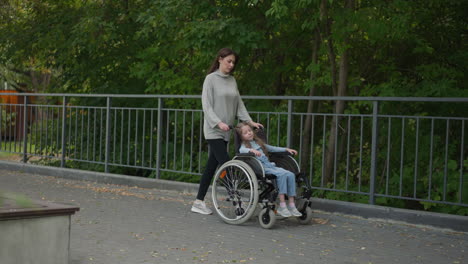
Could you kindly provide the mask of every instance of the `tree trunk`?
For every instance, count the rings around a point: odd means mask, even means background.
[[[325,163],[325,183],[331,182],[334,165],[337,160],[335,160],[335,144],[337,144],[337,125],[340,121],[339,115],[344,113],[345,101],[336,101],[334,112],[335,114],[332,120],[331,125],[330,134],[328,138],[327,150],[326,154]],[[345,48],[340,58],[339,69],[339,83],[338,87],[337,96],[345,96],[347,89],[347,84],[349,69],[349,64],[348,60],[349,54],[348,48]],[[354,0],[347,0],[344,8],[354,8]],[[346,47],[348,42],[348,38],[347,37],[342,45]]]
[[[337,94],[337,84],[336,71],[337,73],[336,64],[336,55],[333,46],[333,40],[331,34],[331,27],[332,21],[329,17],[328,12],[327,0],[322,0],[320,8],[320,18],[323,29],[322,28],[323,34],[323,38],[327,41],[324,41],[326,44],[330,66],[331,82],[332,94],[335,95]]]
[[[304,147],[302,150],[301,156],[303,161],[301,171],[306,171],[308,166],[308,162],[310,155],[309,147],[311,143],[310,137],[312,125],[312,115],[307,115],[305,120],[303,137]],[[312,45],[312,63],[317,65],[318,61],[318,51],[320,44],[320,40],[319,33],[316,29],[314,32],[315,36]],[[312,113],[314,108],[314,100],[309,100],[307,109],[307,113]],[[316,86],[312,85],[309,92],[309,96],[316,96]],[[313,81],[316,77],[314,72],[311,70],[310,76],[310,80]],[[312,152],[313,155],[313,149]]]

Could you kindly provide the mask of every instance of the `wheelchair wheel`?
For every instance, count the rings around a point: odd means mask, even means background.
[[[262,227],[266,229],[269,229],[273,227],[276,221],[276,216],[274,210],[268,209],[269,208],[265,208],[261,210],[258,216],[259,223],[261,226]]]
[[[250,218],[254,212],[258,201],[258,185],[256,176],[252,169],[245,162],[237,160],[232,160],[222,165],[216,172],[212,188],[212,196],[214,207],[216,212],[221,218],[225,222],[229,224],[242,224]]]
[[[305,210],[301,210],[302,215],[301,217],[297,217],[298,222],[301,224],[309,224],[311,222],[312,216],[312,209],[308,206],[306,206]]]

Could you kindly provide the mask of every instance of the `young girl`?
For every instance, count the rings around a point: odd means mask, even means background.
[[[265,144],[261,139],[257,137],[248,123],[243,122],[236,125],[236,132],[240,135],[242,143],[239,152],[242,153],[251,153],[255,154],[256,158],[259,159],[263,166],[266,174],[276,175],[279,192],[280,205],[278,209],[279,214],[284,217],[296,216],[297,217],[302,216],[295,206],[294,199],[296,195],[296,189],[295,176],[292,172],[276,166],[274,163],[270,162],[267,156],[268,152],[284,152],[286,151],[296,156],[297,151],[292,149],[272,146]],[[285,194],[288,194],[288,205],[286,205]]]

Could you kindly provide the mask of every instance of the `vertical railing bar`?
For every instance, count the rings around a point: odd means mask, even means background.
[[[113,128],[113,148],[112,146],[113,157],[112,161],[115,165],[116,161],[116,154],[117,152],[116,143],[117,139],[116,141],[117,128],[116,130],[117,124],[117,119],[118,115],[117,112],[117,108],[114,108],[113,115],[113,119],[114,123]]]
[[[51,136],[51,139],[50,146],[48,141],[49,139],[49,122],[50,108],[51,107],[47,106],[46,115],[46,156],[50,156],[49,155],[51,152],[52,138],[53,132],[50,132]],[[53,121],[53,118],[52,119]]]
[[[80,144],[80,158],[82,161],[83,157],[83,146],[84,132],[83,134],[84,126],[84,110],[80,110],[82,111],[82,115],[80,115],[81,119],[81,127]],[[86,115],[88,115],[87,113]]]
[[[267,130],[266,137],[267,142],[269,142],[270,128],[270,112],[268,112],[267,115],[267,122],[266,126]]]
[[[121,128],[120,145],[120,160],[119,164],[122,165],[123,165],[123,155],[124,151],[123,147],[124,131],[124,122],[125,110],[123,107],[120,112],[121,112]]]
[[[131,135],[131,109],[128,109],[128,120],[127,133],[128,131],[127,138],[128,138],[127,145],[127,164],[125,165],[130,165],[130,155]]]
[[[19,115],[15,115],[15,125],[13,133],[13,150],[16,154],[17,150],[17,130],[18,125]],[[21,114],[19,110],[18,112],[18,106],[19,105],[15,104],[14,109],[15,109],[15,113],[17,113]]]
[[[150,145],[149,143],[150,148],[149,153],[150,151],[149,168],[153,168],[153,162],[152,164],[153,156],[153,141],[154,123],[154,109],[151,109],[150,112],[150,129],[149,133],[150,141]],[[159,129],[158,127],[157,129]],[[158,113],[159,115],[159,112]]]
[[[358,189],[359,193],[361,191],[362,179],[362,174],[363,150],[363,134],[364,120],[364,116],[361,116],[360,127],[360,143],[359,160],[359,164],[358,183]]]
[[[38,123],[39,116],[38,111],[39,113],[39,108],[40,107],[36,106],[35,117],[34,127],[35,131],[34,130],[35,135],[34,140],[35,138],[34,143],[35,147],[34,154],[39,154],[37,153],[38,149],[38,145],[39,145],[37,141],[38,141],[38,131],[39,121]],[[57,144],[59,144],[60,140],[60,131],[57,131]]]
[[[347,147],[346,154],[347,152],[346,159],[346,175],[345,190],[348,190],[349,184],[349,166],[350,152],[350,148],[351,124],[351,116],[348,116],[347,137]]]
[[[323,187],[324,183],[324,179],[325,165],[325,155],[326,149],[325,151],[326,137],[326,117],[324,114],[323,119],[323,135],[322,156],[322,160],[321,185],[320,187]]]
[[[287,124],[287,147],[290,148],[292,147],[292,123],[293,119],[292,118],[293,106],[293,102],[292,100],[288,100],[288,114],[287,119],[288,117]]]
[[[73,108],[71,105],[69,109],[68,107],[69,126],[68,127],[69,134],[68,135],[67,146],[66,155],[68,156],[72,156],[72,155],[70,147],[71,145],[72,147],[73,137],[74,139],[72,131],[73,127]],[[47,114],[46,116],[46,128],[47,126]],[[47,138],[46,137],[46,141],[47,143]],[[46,145],[46,150],[47,148],[47,144]],[[46,135],[47,137],[47,134]]]
[[[431,125],[430,144],[430,151],[429,156],[430,154],[429,161],[429,171],[428,190],[428,199],[431,200],[432,185],[433,161],[433,154],[434,130],[434,123],[435,121],[433,117],[431,120]]]
[[[166,143],[165,160],[165,166],[166,170],[168,168],[169,150],[169,133],[170,115],[170,110],[167,110],[166,127],[166,138],[165,145]]]
[[[54,138],[54,132],[57,130],[55,129],[56,123],[55,112],[55,108],[52,107],[51,110],[51,151],[52,153],[55,152],[54,145],[58,142],[54,141],[57,138]]]
[[[48,142],[47,142],[49,138],[49,107],[47,106],[45,106],[45,115],[44,113],[45,119],[45,129],[44,146],[44,154],[47,158],[48,152],[47,154],[48,146]],[[71,121],[70,124],[71,126]]]
[[[90,145],[90,139],[91,141],[90,135],[91,117],[92,114],[91,109],[92,108],[88,107],[87,122],[87,136],[86,159],[88,161],[90,161],[90,149],[89,151]]]
[[[162,98],[158,98],[158,111],[157,116],[158,114],[157,120],[157,124],[156,153],[156,179],[160,179],[161,166],[162,140],[162,132],[163,112],[163,102]],[[167,141],[166,144],[167,146]]]
[[[103,121],[103,108],[100,108],[100,112],[99,133],[99,154],[98,158],[99,157],[98,161],[101,162],[102,160],[102,142],[104,141],[103,136],[103,127],[105,123]]]
[[[56,135],[57,135],[56,139],[57,153],[59,150],[61,140],[60,142],[60,140],[61,132],[60,134],[61,129],[60,124],[60,108],[57,108],[57,122]],[[34,127],[37,127],[37,116],[34,122],[35,123]],[[37,135],[37,128],[36,130],[36,137]],[[37,115],[37,111],[35,111],[36,115]],[[36,140],[35,143],[37,142]]]
[[[39,143],[40,147],[39,148],[40,154],[42,157],[43,153],[43,146],[42,142],[43,136],[43,117],[44,117],[43,113],[43,109],[41,106],[40,110],[41,112],[40,116],[41,120],[40,119],[39,136]],[[10,131],[11,133],[11,130]]]
[[[314,152],[314,145],[315,121],[315,115],[312,115],[312,120],[311,133],[311,137],[310,141],[311,143],[310,158],[310,173],[309,175],[310,181],[309,181],[312,186],[313,180],[313,172],[314,158],[313,160]]]
[[[96,138],[97,130],[96,132],[97,120],[97,112],[98,108],[96,106],[94,109],[93,132],[93,146],[92,148],[93,152],[92,157],[93,155],[93,161],[96,161]]]
[[[299,139],[300,137],[299,148],[299,153],[302,153],[303,145],[302,146],[303,142],[303,115],[300,115],[300,134]],[[302,167],[302,155],[299,155],[299,166]]]
[[[182,143],[181,160],[181,170],[184,171],[184,163],[185,145],[185,132],[186,114],[186,110],[182,110],[183,112],[183,120],[182,137]]]
[[[190,145],[190,156],[188,157],[192,157],[190,159],[190,172],[193,172],[193,153],[193,147],[194,129],[194,112],[192,109],[191,114],[191,128]]]
[[[137,108],[135,111],[135,123],[136,121],[135,134],[134,151],[134,165],[137,166],[137,162],[138,144],[138,137],[139,117],[139,111]]]
[[[12,134],[12,129],[14,129],[13,127],[12,116],[10,119],[10,125],[9,142],[10,140],[9,145],[9,150],[10,152],[14,151],[14,143],[16,139],[15,138],[14,131]],[[12,105],[10,105],[10,113],[12,113]],[[11,142],[11,138],[13,137],[13,142]],[[16,116],[13,118],[15,118],[14,120],[16,121]],[[42,130],[42,125],[41,128]],[[15,107],[16,109],[16,106]],[[41,134],[42,136],[42,133]],[[42,140],[42,137],[41,138]],[[12,146],[13,145],[13,148]]]
[[[414,180],[413,185],[414,183],[413,190],[413,198],[417,198],[417,184],[418,166],[418,160],[419,154],[418,156],[419,148],[419,133],[420,119],[418,118],[416,118],[416,134],[415,151],[415,155],[414,176]]]
[[[460,168],[459,187],[459,203],[462,203],[463,193],[463,187],[462,189],[463,183],[463,177],[464,159],[464,132],[465,120],[461,120],[462,125],[461,138],[460,160]]]
[[[28,139],[27,141],[28,135],[27,133],[28,129],[28,96],[24,96],[24,105],[23,124],[23,156],[22,161],[23,163],[27,163],[27,147]],[[2,115],[1,108],[0,110],[0,115]],[[0,126],[0,132],[1,130],[1,125]],[[0,124],[1,124],[1,120],[0,119]],[[1,139],[1,134],[0,137]],[[0,146],[1,148],[1,144]]]
[[[277,113],[277,135],[276,133],[277,137],[277,140],[276,145],[279,146],[280,144],[280,135],[279,137],[280,133],[280,115],[281,114]]]
[[[373,105],[372,128],[372,137],[371,162],[370,189],[370,193],[369,202],[371,205],[375,204],[375,186],[377,170],[377,161],[378,127],[378,112],[379,102],[374,100]]]
[[[337,165],[338,161],[337,161],[338,143],[338,131],[339,127],[338,122],[339,116],[337,113],[334,117],[335,123],[335,138],[333,163],[333,189],[337,188],[336,187],[336,179]]]
[[[173,140],[174,144],[173,163],[173,169],[176,170],[176,159],[177,141],[177,120],[178,114],[177,110],[174,110],[174,142]]]
[[[61,167],[64,168],[65,166],[65,157],[66,131],[66,111],[67,97],[65,96],[63,97],[62,114],[62,134],[61,143],[62,147],[61,160]]]
[[[75,143],[74,152],[74,157],[77,158],[76,149],[77,151],[77,146],[78,130],[78,122],[79,110],[80,109],[76,108],[75,115],[75,133],[74,138],[75,142],[74,145]]]
[[[391,144],[391,117],[388,117],[388,127],[387,144],[387,148],[386,173],[386,181],[385,194],[388,195],[389,183],[390,165]]]
[[[54,140],[53,138],[54,136],[54,112],[53,114],[54,109],[50,107],[47,107],[47,131],[49,131],[49,117],[50,115],[51,123],[51,131],[47,133],[50,134],[50,143],[49,140],[49,134],[47,137],[46,145],[48,146],[45,148],[49,150],[49,154],[52,154],[53,152],[52,148]]]
[[[402,121],[401,143],[400,160],[400,170],[399,195],[401,198],[403,191],[403,173],[404,157],[404,153],[405,135],[405,119],[403,116]]]
[[[143,109],[143,120],[142,125],[143,123],[142,141],[142,151],[141,162],[141,166],[144,167],[145,165],[145,152],[146,132],[145,134],[146,126],[146,111],[147,110]]]
[[[449,119],[447,119],[446,126],[446,133],[445,152],[445,159],[444,174],[443,193],[443,201],[446,201],[446,197],[447,181],[448,163],[448,156],[449,130]]]
[[[106,133],[105,152],[105,172],[108,173],[109,171],[110,149],[110,145],[111,131],[110,133],[111,125],[111,108],[112,98],[107,96],[106,101]]]

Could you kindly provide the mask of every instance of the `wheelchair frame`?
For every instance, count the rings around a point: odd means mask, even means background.
[[[277,218],[276,214],[278,191],[275,175],[266,174],[260,161],[253,154],[250,153],[246,154],[237,154],[232,160],[227,162],[220,167],[215,174],[212,189],[212,198],[215,210],[219,217],[226,223],[236,225],[244,223],[251,218],[258,205],[261,209],[258,216],[259,224],[264,228],[270,228],[274,226]],[[278,153],[272,152],[269,159],[279,167],[292,171],[296,176],[296,183],[301,183],[303,186],[298,186],[302,193],[296,197],[296,206],[303,216],[297,218],[300,224],[309,224],[312,217],[311,200],[311,188],[307,178],[300,171],[300,167],[294,158],[288,153]]]

